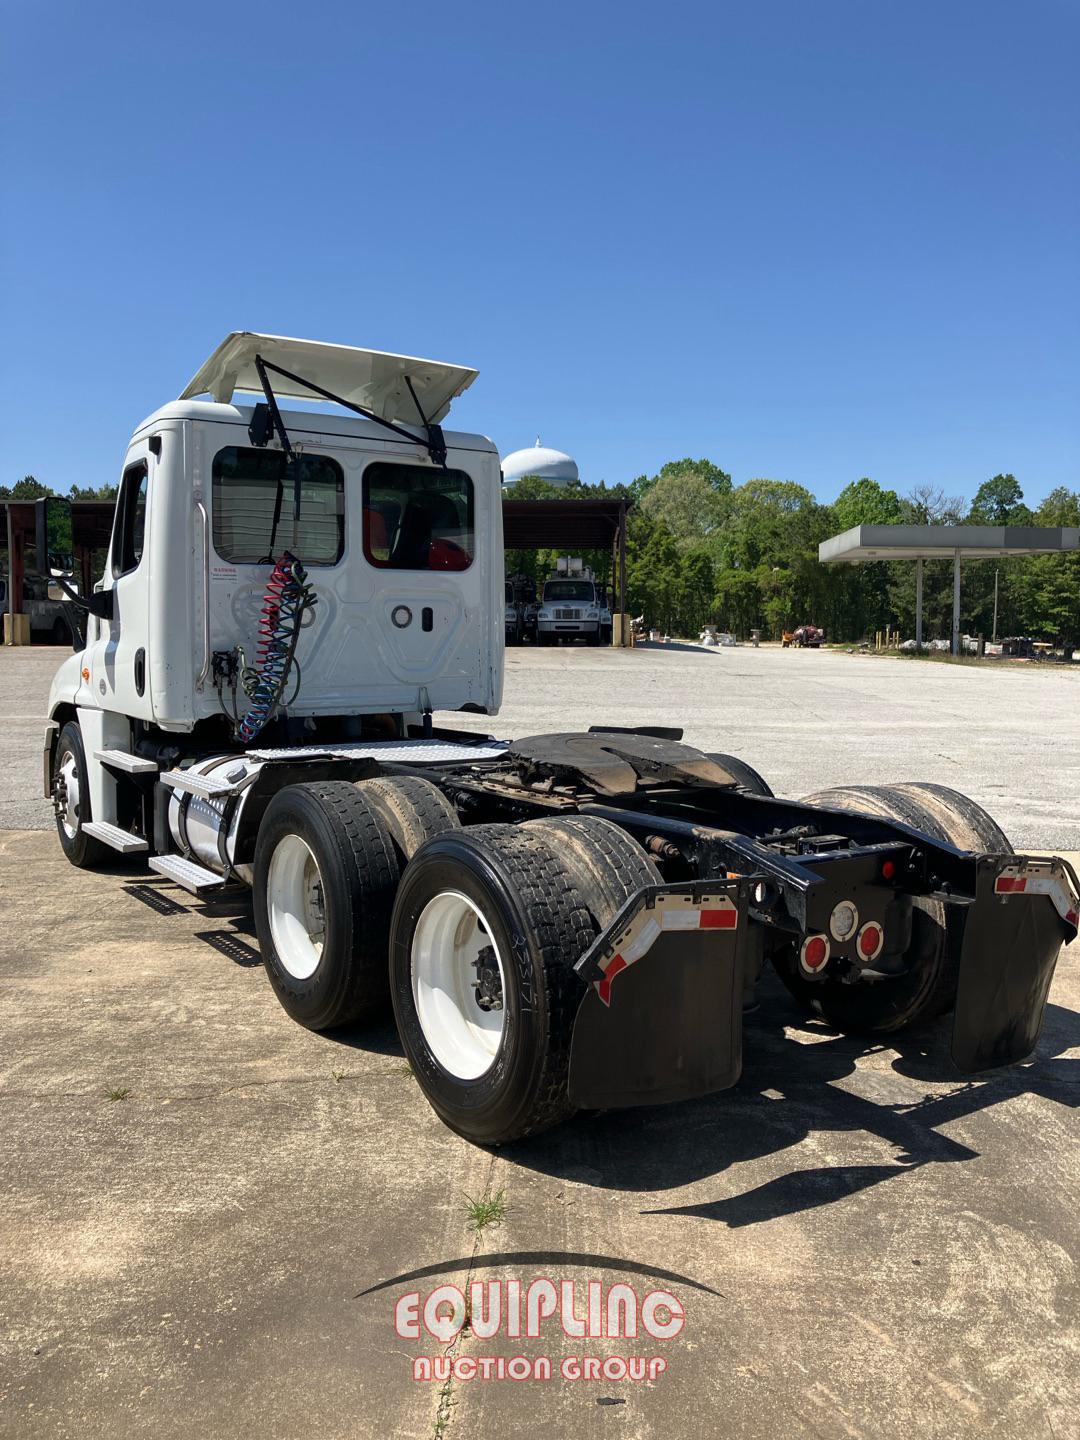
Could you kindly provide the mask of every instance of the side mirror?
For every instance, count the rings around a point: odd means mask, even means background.
[[[66,600],[68,597],[58,584],[53,581],[50,581],[47,588],[48,600],[57,602]]]
[[[49,496],[35,501],[35,562],[31,572],[49,578],[56,571],[70,570],[73,545],[71,510],[71,501],[62,497]]]

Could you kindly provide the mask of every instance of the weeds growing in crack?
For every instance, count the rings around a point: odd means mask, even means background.
[[[487,1227],[500,1225],[505,1217],[507,1209],[504,1188],[493,1194],[487,1192],[483,1197],[476,1199],[466,1195],[467,1228],[471,1229],[478,1240]]]

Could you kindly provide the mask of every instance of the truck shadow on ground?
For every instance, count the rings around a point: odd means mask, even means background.
[[[862,1133],[891,1145],[895,1155],[889,1163],[837,1165],[792,1169],[743,1193],[701,1203],[643,1208],[641,1213],[683,1215],[740,1227],[825,1206],[930,1164],[976,1160],[980,1152],[941,1133],[941,1128],[1027,1093],[1073,1107],[1080,1105],[1080,1061],[1060,1057],[1080,1040],[1080,1014],[1050,1004],[1035,1059],[1022,1065],[972,1078],[959,1075],[949,1057],[951,1019],[894,1037],[886,1045],[836,1033],[821,1023],[804,1020],[777,985],[765,985],[761,1008],[746,1019],[743,1076],[733,1090],[679,1105],[584,1116],[550,1134],[502,1148],[500,1155],[523,1167],[597,1188],[636,1192],[669,1191],[718,1176],[738,1165],[781,1154],[820,1134]],[[857,1066],[859,1059],[876,1055],[893,1056],[889,1069]],[[918,1084],[936,1087],[919,1093]]]

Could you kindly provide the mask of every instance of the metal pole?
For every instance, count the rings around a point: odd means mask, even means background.
[[[998,594],[999,572],[998,568],[995,568],[995,580],[992,635],[992,641],[996,643],[997,637],[998,613]]]
[[[626,608],[626,532],[627,510],[624,501],[620,506],[619,541],[619,604],[620,612],[625,618]]]
[[[11,503],[9,502],[6,507],[7,544],[8,550],[8,611],[11,616],[15,616],[14,581],[15,562],[14,557],[14,535]],[[11,622],[12,636],[14,631],[14,618]]]
[[[961,586],[960,571],[960,552],[958,548],[954,553],[953,602],[952,633],[951,653],[955,656],[960,654],[960,590]]]
[[[918,558],[916,562],[916,605],[915,636],[917,653],[921,652],[923,636],[923,569],[924,563],[922,558]]]

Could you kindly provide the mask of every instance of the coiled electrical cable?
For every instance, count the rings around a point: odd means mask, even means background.
[[[259,621],[255,663],[242,669],[240,679],[251,706],[238,725],[239,736],[246,744],[254,739],[270,720],[278,708],[293,671],[299,678],[299,667],[295,659],[295,651],[305,615],[314,609],[318,598],[302,563],[287,550],[275,565],[266,587]]]

